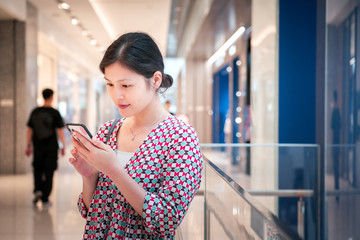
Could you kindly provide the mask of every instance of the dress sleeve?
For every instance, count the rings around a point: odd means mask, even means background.
[[[83,199],[83,197],[82,192],[79,196],[77,204],[78,208],[78,209],[80,213],[83,218],[86,218],[87,214],[87,209],[85,205]]]
[[[173,135],[174,142],[169,150],[168,155],[163,164],[162,173],[160,170],[160,177],[161,185],[158,191],[154,192],[147,192],[143,206],[143,219],[146,231],[152,234],[164,236],[169,235],[174,235],[176,229],[183,219],[188,209],[191,202],[200,186],[201,180],[201,173],[203,166],[203,162],[196,134],[193,128],[186,126]]]
[[[106,135],[107,135],[112,123],[112,121],[108,121],[102,126],[100,128],[96,135],[96,138],[100,139],[99,140],[104,142],[106,139]],[[88,211],[84,203],[83,199],[83,195],[82,192],[79,196],[77,204],[78,208],[78,209],[80,213],[83,218],[86,218]]]

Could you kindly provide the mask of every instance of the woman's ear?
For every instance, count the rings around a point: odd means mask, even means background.
[[[161,86],[162,80],[162,73],[160,71],[156,71],[153,76],[152,81],[154,88],[157,89]]]

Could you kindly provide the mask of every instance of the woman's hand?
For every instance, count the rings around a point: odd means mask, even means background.
[[[98,170],[97,170],[86,162],[78,153],[78,152],[75,146],[71,151],[70,151],[73,157],[69,159],[69,161],[79,173],[81,175],[86,178],[90,178],[93,176],[98,174]],[[72,137],[71,136],[73,144],[76,142],[77,144],[77,140],[76,140]]]
[[[98,171],[100,171],[108,175],[111,171],[119,165],[116,162],[116,155],[114,151],[110,147],[94,137],[91,141],[90,141],[77,132],[75,132],[75,137],[79,139],[81,143],[73,139],[73,143],[78,155],[82,159],[90,166]]]

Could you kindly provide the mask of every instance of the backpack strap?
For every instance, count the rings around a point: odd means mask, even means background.
[[[114,120],[110,128],[106,138],[106,142],[107,144],[109,140],[112,133],[118,122],[119,120],[120,122],[120,118],[118,118]]]

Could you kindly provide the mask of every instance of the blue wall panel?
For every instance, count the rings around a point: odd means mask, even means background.
[[[229,110],[229,73],[225,70],[229,65],[227,64],[221,69],[217,72],[213,74],[213,118],[212,141],[215,143],[225,143],[224,125],[225,123],[227,111]]]
[[[280,16],[279,19],[279,143],[315,143],[315,113],[316,101],[315,96],[316,88],[316,1],[310,0],[294,0],[296,1],[280,0],[279,5]]]
[[[279,0],[279,133],[279,143],[316,143],[316,43],[317,1],[311,0],[297,0],[293,1],[285,0]],[[287,157],[286,150],[279,148],[279,189],[312,189],[316,190],[316,175],[317,171],[316,160],[312,161],[308,161],[302,158],[291,158]],[[297,230],[297,198],[279,198],[279,218]],[[305,239],[316,239],[316,226],[314,213],[316,212],[316,197],[305,199]]]

